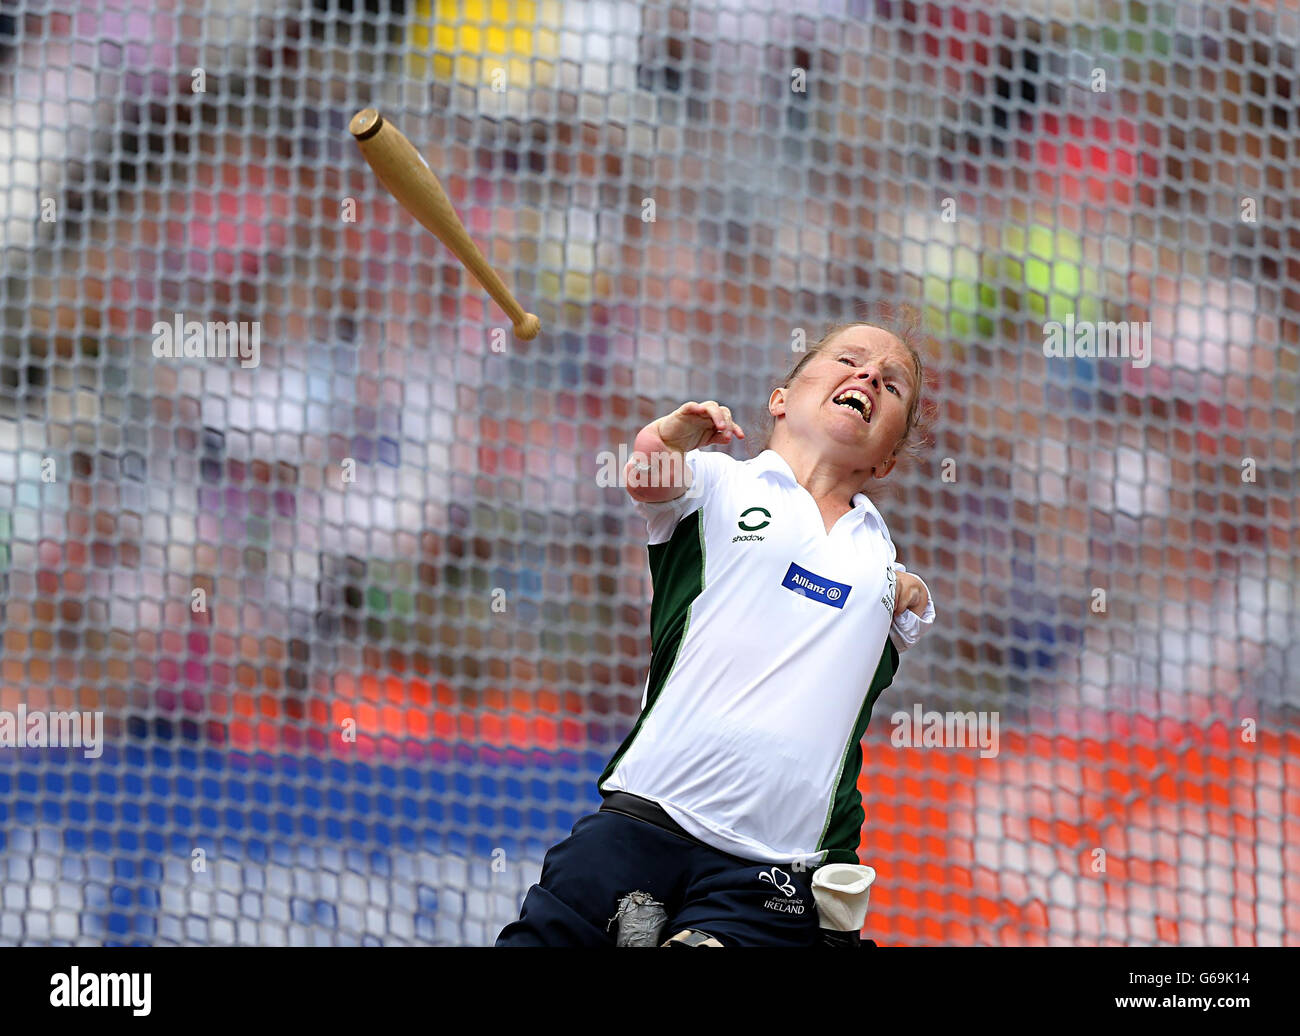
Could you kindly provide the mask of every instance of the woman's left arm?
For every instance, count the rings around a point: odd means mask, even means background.
[[[928,627],[933,624],[935,613],[932,599],[927,586],[919,577],[907,572],[903,565],[895,562],[893,566],[897,580],[891,636],[897,648],[902,652],[916,643]]]

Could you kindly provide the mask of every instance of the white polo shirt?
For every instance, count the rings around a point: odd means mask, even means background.
[[[933,603],[920,618],[910,611],[893,620],[896,552],[882,517],[864,493],[853,497],[854,506],[828,533],[816,503],[781,456],[771,449],[748,461],[696,450],[686,454],[693,483],[688,494],[668,502],[635,505],[646,520],[654,595],[651,610],[652,654],[641,716],[600,777],[598,789],[626,791],[655,801],[685,830],[714,848],[746,859],[774,863],[856,862],[864,813],[856,784],[863,763],[860,744],[875,700],[892,680],[899,656],[934,619]]]

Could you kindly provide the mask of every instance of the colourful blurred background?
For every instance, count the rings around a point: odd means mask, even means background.
[[[648,662],[649,594],[643,528],[621,489],[600,485],[601,458],[684,399],[720,398],[753,428],[796,339],[884,300],[918,306],[932,337],[933,449],[879,498],[903,560],[934,592],[940,620],[879,704],[865,740],[863,859],[879,871],[866,932],[882,944],[1275,944],[1300,942],[1300,620],[1297,452],[1300,393],[1300,109],[1295,95],[1300,3],[828,0],[800,10],[763,0],[695,4],[596,0],[222,0],[0,1],[0,709],[100,709],[109,727],[105,754],[0,748],[0,943],[488,944],[516,911],[546,849],[598,802],[594,779],[637,715]],[[525,344],[453,256],[384,195],[345,129],[353,112],[375,104],[423,150],[474,237],[545,330]],[[261,365],[155,358],[150,328],[180,311],[192,319],[261,323]],[[913,707],[998,712],[1002,751],[894,748],[888,717]],[[1044,320],[1149,321],[1151,363],[1044,356]]]

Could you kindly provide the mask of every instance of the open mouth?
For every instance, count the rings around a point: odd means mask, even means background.
[[[872,404],[870,398],[862,391],[850,388],[841,393],[831,401],[837,405],[844,406],[857,411],[864,421],[869,424],[872,412]]]

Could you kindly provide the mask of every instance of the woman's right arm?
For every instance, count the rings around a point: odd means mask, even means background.
[[[707,445],[730,442],[734,435],[744,439],[744,432],[732,419],[730,409],[711,400],[702,403],[688,402],[644,427],[637,435],[624,476],[629,495],[635,500],[650,503],[668,501],[684,495],[690,487],[690,471],[684,460],[687,452]]]

